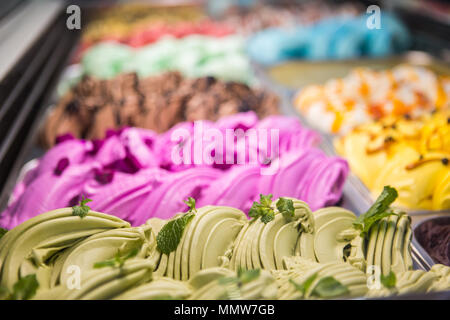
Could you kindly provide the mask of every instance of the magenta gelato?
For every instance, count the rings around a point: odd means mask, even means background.
[[[342,158],[328,157],[315,147],[320,140],[318,134],[301,126],[297,119],[283,116],[270,116],[260,121],[254,112],[249,112],[223,118],[216,122],[207,121],[187,122],[180,123],[165,133],[158,134],[150,130],[135,128],[124,128],[117,131],[110,131],[105,139],[89,141],[66,136],[59,137],[57,144],[38,160],[38,165],[26,174],[16,186],[9,207],[0,215],[0,225],[9,229],[38,214],[58,208],[76,205],[82,197],[93,199],[88,205],[94,210],[110,213],[128,221],[133,225],[140,225],[151,217],[170,218],[174,212],[185,210],[186,206],[182,201],[188,197],[194,197],[199,205],[228,205],[247,211],[260,193],[294,197],[306,201],[313,210],[336,203],[341,196],[344,182],[348,173],[348,165]],[[203,130],[199,136],[199,127]]]

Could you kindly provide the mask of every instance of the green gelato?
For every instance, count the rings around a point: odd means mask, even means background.
[[[88,210],[86,215],[76,216],[73,208],[65,208],[45,213],[29,220],[9,231],[0,240],[0,281],[4,298],[67,299],[325,299],[363,297],[379,297],[398,294],[423,293],[450,289],[450,267],[435,264],[430,271],[412,270],[410,218],[406,214],[390,211],[388,205],[376,206],[357,219],[351,211],[336,207],[329,207],[312,212],[306,203],[296,199],[282,198],[272,201],[270,196],[263,196],[260,203],[255,202],[250,213],[251,220],[240,210],[223,206],[207,206],[196,210],[194,201],[187,213],[179,213],[169,221],[153,218],[140,227],[132,227],[126,222],[113,216]],[[26,291],[16,293],[18,280],[22,286],[31,286]]]

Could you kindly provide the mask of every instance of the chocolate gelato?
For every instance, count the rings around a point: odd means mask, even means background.
[[[103,138],[107,129],[115,129],[126,126],[132,126],[145,128],[160,132],[164,132],[180,121],[215,120],[223,116],[254,110],[260,118],[278,113],[278,99],[276,95],[259,89],[252,89],[244,84],[233,82],[224,82],[212,77],[205,77],[194,79],[184,78],[179,72],[170,72],[157,76],[145,78],[140,78],[134,73],[122,74],[112,79],[102,80],[86,76],[69,92],[62,99],[49,116],[43,129],[41,138],[44,145],[48,147],[52,146],[58,136],[69,133],[78,138],[94,139]]]
[[[420,224],[415,231],[415,235],[417,238],[420,244],[428,253],[436,263],[444,264],[445,265],[450,266],[450,218],[443,217],[445,218],[439,218],[431,219]]]

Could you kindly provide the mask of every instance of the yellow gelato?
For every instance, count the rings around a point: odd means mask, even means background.
[[[450,111],[439,111],[429,115],[424,115],[416,119],[402,118],[395,119],[389,118],[355,127],[351,132],[335,141],[335,146],[338,153],[347,159],[353,172],[361,179],[374,195],[378,194],[385,185],[390,185],[396,188],[399,194],[396,204],[402,207],[413,209],[424,209],[441,210],[450,208]]]

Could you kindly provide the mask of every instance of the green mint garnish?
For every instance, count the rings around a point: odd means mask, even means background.
[[[175,251],[180,241],[183,234],[184,230],[187,225],[194,217],[196,212],[197,212],[195,207],[196,203],[195,198],[190,197],[184,202],[188,205],[189,209],[184,215],[176,219],[171,220],[164,225],[159,232],[156,239],[157,241],[157,247],[162,253],[166,254],[170,254],[170,252]]]
[[[260,269],[245,270],[240,268],[239,267],[237,274],[238,279],[240,284],[245,284],[250,282],[256,279],[260,276]]]
[[[13,288],[13,292],[8,295],[6,299],[9,300],[29,300],[35,295],[37,290],[39,286],[39,282],[38,282],[35,274],[31,274],[21,278],[14,284]],[[2,288],[2,292],[5,293],[8,291],[6,288]]]
[[[397,190],[389,186],[385,186],[382,192],[373,205],[369,209],[365,214],[361,215],[357,218],[353,224],[355,228],[361,230],[361,237],[365,237],[368,233],[373,224],[385,217],[396,214],[388,207],[397,199],[398,195]]]
[[[0,227],[0,240],[8,231],[9,230]]]
[[[120,250],[119,249],[114,257],[114,258],[107,260],[95,263],[93,267],[95,268],[114,267],[119,267],[119,268],[123,267],[125,261],[134,257],[139,253],[139,248],[136,247],[124,254],[121,254]]]
[[[287,221],[291,221],[294,217],[295,213],[295,210],[293,202],[291,199],[281,198],[280,197],[276,204],[276,206],[278,210]]]
[[[260,269],[256,269],[246,270],[242,268],[239,268],[237,272],[237,273],[236,277],[223,277],[219,279],[219,283],[222,284],[226,285],[231,284],[235,284],[239,287],[256,279],[260,276],[261,271]]]
[[[266,224],[271,221],[275,218],[275,213],[272,207],[271,208],[272,200],[272,194],[265,196],[261,194],[260,195],[260,201],[259,203],[255,201],[249,211],[248,215],[256,220],[256,219],[261,218],[261,221]]]
[[[80,216],[80,218],[84,218],[88,213],[90,209],[90,207],[85,204],[92,201],[91,199],[82,199],[79,203],[79,205],[75,206],[72,207],[72,215],[75,216]]]
[[[169,254],[170,252],[175,251],[180,241],[183,234],[185,228],[190,221],[194,218],[195,214],[191,212],[189,212],[178,218],[172,220],[168,222],[162,227],[157,236],[157,247],[161,252],[165,254]]]
[[[391,289],[396,287],[396,277],[394,272],[390,271],[390,273],[386,276],[385,276],[382,274],[381,273],[380,280],[384,287]]]
[[[291,279],[289,279],[289,282],[299,291],[305,296],[307,292],[318,275],[315,273],[306,279],[302,284],[298,284]]]
[[[187,204],[189,208],[188,213],[196,213],[196,209],[195,204],[196,206],[196,200],[194,198],[190,197],[187,198],[189,199],[185,201],[183,201]]]
[[[342,284],[332,276],[326,276],[328,277],[321,278],[312,291],[312,295],[327,299],[336,297],[344,295],[349,293],[348,288]]]
[[[243,285],[253,281],[260,276],[261,270],[257,269],[246,270],[239,268],[237,272],[237,277],[223,277],[218,280],[219,284],[226,287],[226,293],[222,299],[242,299],[241,292],[241,288]]]
[[[218,279],[219,284],[223,285],[227,285],[236,284],[237,286],[238,281],[237,277],[225,277],[225,276]]]
[[[238,300],[242,299],[241,291],[239,286],[239,282],[237,278],[235,277],[221,277],[223,278],[219,278],[218,283],[225,288],[225,292],[220,298],[220,300],[225,300],[229,299],[234,300]]]

